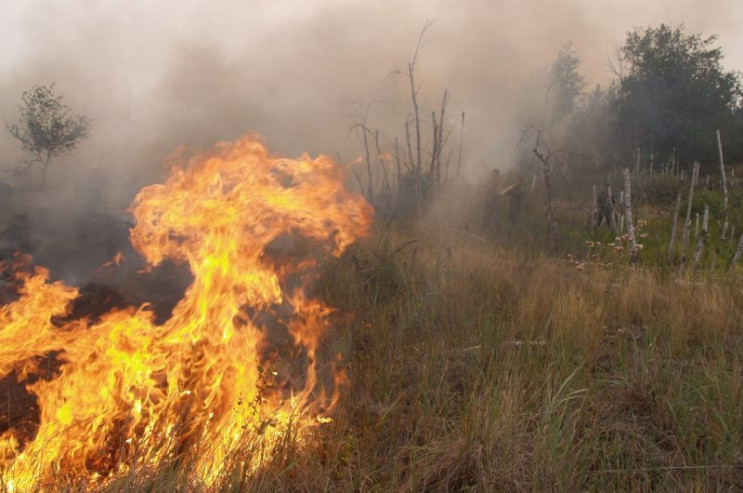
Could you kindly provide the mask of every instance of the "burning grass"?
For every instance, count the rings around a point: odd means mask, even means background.
[[[210,488],[233,463],[251,472],[288,438],[300,440],[337,399],[328,395],[320,378],[319,343],[325,334],[330,308],[305,293],[305,284],[315,276],[316,258],[341,254],[357,237],[367,234],[373,212],[364,199],[343,189],[343,171],[327,157],[291,159],[273,157],[253,135],[232,143],[221,143],[205,154],[185,158],[181,153],[171,156],[171,173],[164,184],[143,188],[131,207],[137,223],[131,231],[131,242],[153,268],[168,259],[188,266],[194,279],[168,319],[158,324],[149,306],[112,307],[111,311],[74,318],[78,290],[61,282],[49,282],[49,272],[40,267],[28,268],[20,261],[11,266],[16,298],[0,310],[0,376],[17,380],[35,398],[38,426],[23,428],[10,420],[0,436],[0,471],[4,487],[12,492],[52,488],[61,483],[103,484],[132,472],[184,461],[189,464],[188,482],[198,489]],[[39,378],[39,364],[53,354],[57,370]],[[338,394],[343,374],[338,368],[331,391]]]
[[[733,490],[743,488],[743,334],[743,281],[738,274],[699,273],[680,280],[666,271],[619,262],[611,264],[587,263],[580,271],[570,262],[494,246],[469,236],[429,237],[407,228],[379,224],[373,236],[354,245],[308,284],[308,294],[337,309],[325,319],[334,331],[318,348],[318,359],[345,371],[348,379],[329,422],[313,427],[301,426],[303,415],[289,411],[281,427],[265,420],[243,431],[227,452],[218,440],[206,441],[190,452],[131,467],[105,483],[87,484],[56,469],[48,487],[66,491],[246,491],[656,491]],[[271,373],[264,367],[253,386],[270,385]],[[261,431],[272,429],[269,442]]]

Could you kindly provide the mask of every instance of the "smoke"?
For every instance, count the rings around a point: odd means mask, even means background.
[[[55,84],[73,111],[94,118],[90,137],[74,153],[54,160],[50,166],[48,190],[36,201],[45,203],[49,214],[60,221],[92,207],[125,208],[140,187],[164,176],[163,157],[181,144],[197,149],[253,131],[263,135],[269,148],[290,156],[326,153],[350,162],[363,152],[350,127],[367,113],[369,125],[379,129],[386,148],[396,136],[404,141],[404,120],[411,113],[408,80],[394,73],[405,70],[425,21],[435,21],[423,40],[416,68],[422,119],[427,126],[445,88],[449,91],[447,128],[456,128],[463,110],[467,115],[464,147],[466,168],[471,176],[479,176],[496,166],[504,170],[514,165],[517,144],[525,125],[542,108],[547,68],[561,47],[570,42],[583,61],[581,71],[592,85],[612,78],[607,62],[634,26],[685,23],[687,31],[718,35],[730,69],[743,69],[742,6],[738,0],[661,0],[657,1],[443,0],[370,1],[228,0],[206,4],[195,0],[156,2],[137,0],[125,3],[49,0],[34,2],[5,2],[0,5],[0,45],[5,48],[0,64],[0,114],[5,122],[16,121],[21,93],[35,84]],[[0,164],[12,164],[21,157],[16,142],[5,132],[0,132]],[[0,178],[16,187],[28,186],[37,176]]]

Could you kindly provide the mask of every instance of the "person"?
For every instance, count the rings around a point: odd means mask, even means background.
[[[611,189],[608,183],[605,183],[603,190],[598,194],[596,208],[598,214],[596,226],[597,229],[601,227],[605,220],[608,226],[612,226],[612,220],[614,212],[614,200],[612,196]]]
[[[505,189],[500,195],[509,195],[509,204],[508,219],[511,227],[515,226],[518,222],[520,216],[523,209],[523,201],[524,197],[523,182],[524,184],[523,178],[519,176],[512,185]]]
[[[496,233],[500,228],[500,198],[499,194],[501,183],[500,169],[494,168],[491,172],[488,178],[486,190],[486,197],[484,207],[482,213],[482,228],[485,233]]]

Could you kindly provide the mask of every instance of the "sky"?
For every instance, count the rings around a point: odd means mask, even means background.
[[[360,155],[359,139],[351,128],[366,116],[368,126],[379,128],[383,146],[390,147],[395,137],[404,140],[404,121],[411,112],[408,81],[398,72],[405,70],[425,22],[434,22],[425,34],[415,69],[424,120],[437,108],[444,89],[448,90],[447,128],[456,130],[465,111],[465,165],[471,170],[513,166],[516,146],[526,123],[524,117],[544,99],[545,72],[561,47],[570,44],[582,60],[580,69],[591,86],[611,80],[609,62],[631,28],[683,23],[688,33],[716,34],[726,56],[725,68],[743,72],[743,3],[739,0],[312,0],[132,1],[74,0],[0,0],[0,115],[5,123],[17,120],[21,93],[35,84],[54,84],[72,110],[94,118],[90,137],[75,152],[52,164],[51,183],[74,182],[71,191],[95,174],[113,202],[126,204],[140,186],[163,178],[162,158],[181,144],[196,150],[252,131],[262,135],[269,148],[289,156],[325,153],[349,162]],[[12,164],[22,157],[15,141],[5,132],[0,132],[0,166]]]

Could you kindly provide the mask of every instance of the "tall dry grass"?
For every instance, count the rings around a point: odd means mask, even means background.
[[[290,436],[257,471],[241,468],[239,457],[218,481],[216,491],[731,491],[743,488],[743,281],[734,275],[724,277],[701,274],[680,279],[663,272],[622,263],[606,266],[587,264],[580,270],[567,261],[497,247],[464,234],[432,239],[380,226],[378,234],[356,246],[338,262],[327,266],[315,289],[337,310],[335,328],[327,341],[329,354],[343,352],[350,381],[331,423],[319,427],[301,444]],[[200,489],[189,477],[188,462],[167,464],[157,471],[138,471],[107,486],[106,491],[190,491]]]

